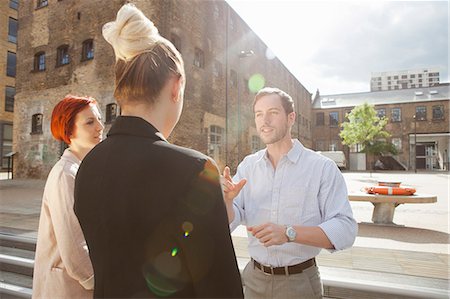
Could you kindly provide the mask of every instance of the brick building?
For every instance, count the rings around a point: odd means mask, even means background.
[[[16,69],[17,32],[18,26],[18,0],[0,1],[0,83],[0,169],[5,169],[7,166],[7,159],[3,156],[12,152],[13,124],[14,102],[14,98],[16,91],[15,85]]]
[[[267,47],[229,6],[225,1],[140,0],[130,1],[118,0],[74,1],[46,0],[23,1],[19,13],[20,21],[17,74],[17,90],[14,121],[14,149],[17,153],[15,163],[15,170],[18,177],[45,177],[60,155],[64,146],[52,139],[49,125],[51,112],[55,104],[67,94],[90,95],[98,100],[107,126],[105,132],[120,112],[113,99],[114,80],[113,75],[114,57],[113,50],[102,37],[101,30],[103,24],[114,19],[119,8],[126,2],[135,3],[157,26],[162,36],[169,38],[181,52],[185,62],[187,81],[183,114],[170,139],[174,143],[196,149],[215,158],[221,168],[226,164],[234,168],[245,155],[261,147],[255,128],[251,108],[254,92],[248,88],[265,79],[265,86],[277,86],[290,94],[296,102],[298,120],[292,133],[308,147],[312,147],[311,122],[311,95],[278,59],[267,56]]]
[[[344,121],[345,117],[353,108],[366,102],[374,106],[379,116],[384,116],[388,118],[386,129],[391,135],[388,141],[392,142],[397,148],[399,153],[394,158],[408,169],[440,170],[444,169],[448,170],[450,141],[449,116],[449,104],[450,98],[449,83],[431,87],[384,91],[328,95],[316,94],[313,104],[313,123],[314,149],[322,151],[344,151],[350,164],[350,169],[355,169],[355,165],[351,165],[351,154],[357,150],[342,145],[339,135],[341,129],[340,124]]]

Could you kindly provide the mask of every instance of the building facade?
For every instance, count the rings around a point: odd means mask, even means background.
[[[341,129],[340,125],[344,121],[346,116],[353,108],[366,102],[374,106],[379,117],[386,116],[389,121],[385,129],[392,135],[387,140],[396,146],[399,154],[393,157],[406,169],[433,170],[448,170],[449,162],[450,135],[449,122],[449,106],[450,98],[449,83],[431,87],[386,91],[328,95],[316,94],[313,104],[314,124],[313,122],[314,149],[322,151],[344,151],[352,169],[356,170],[355,166],[350,164],[352,152],[357,152],[358,148],[350,148],[342,145],[339,135]]]
[[[439,69],[435,68],[421,68],[423,69],[407,70],[396,71],[382,72],[373,72],[371,77],[370,88],[371,91],[394,90],[412,88],[432,87],[440,84],[440,76]]]
[[[295,101],[298,117],[292,133],[308,147],[312,147],[311,120],[311,95],[277,58],[271,57],[266,46],[225,1],[139,0],[132,1],[116,0],[78,1],[35,0],[22,2],[19,14],[20,21],[17,75],[17,91],[15,107],[14,128],[15,174],[19,177],[45,177],[62,152],[64,145],[52,139],[50,131],[50,117],[53,106],[67,94],[90,95],[98,99],[106,124],[105,133],[120,112],[113,98],[114,80],[114,52],[101,35],[102,25],[114,19],[119,8],[126,2],[132,2],[154,22],[162,35],[172,41],[184,58],[187,80],[183,113],[169,141],[198,150],[213,157],[221,168],[228,164],[233,170],[244,156],[262,147],[253,121],[252,102],[256,91],[263,86],[276,86],[288,92]]]
[[[0,170],[8,167],[8,160],[4,156],[12,153],[13,145],[13,125],[14,103],[14,99],[16,92],[16,66],[18,22],[18,11],[19,5],[18,0],[0,1],[0,83]]]

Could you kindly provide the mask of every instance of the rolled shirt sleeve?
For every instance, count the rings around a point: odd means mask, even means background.
[[[324,232],[336,250],[341,250],[352,246],[356,237],[358,228],[351,209],[348,199],[348,195],[345,181],[339,170],[332,161],[328,161],[324,167],[323,174],[320,181],[320,190],[318,196],[319,202],[321,206],[323,221],[319,226]]]

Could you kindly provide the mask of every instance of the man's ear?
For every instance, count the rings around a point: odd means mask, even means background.
[[[173,77],[172,82],[171,99],[175,102],[178,102],[180,99],[181,101],[181,91],[183,87],[183,79],[181,76],[178,78],[174,78]]]
[[[295,112],[292,112],[288,114],[288,119],[289,123],[291,126],[295,124],[296,114]]]

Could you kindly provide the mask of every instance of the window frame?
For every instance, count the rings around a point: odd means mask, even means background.
[[[35,72],[41,72],[46,70],[46,59],[45,52],[43,51],[39,51],[34,55],[33,70]],[[41,58],[43,58],[43,61],[41,61]],[[42,65],[42,69],[41,67]]]
[[[17,54],[13,52],[9,51],[7,51],[7,61],[6,66],[7,64],[6,71],[6,76],[11,77],[16,77],[17,59]],[[9,65],[10,61],[10,54],[13,54],[13,59],[12,63],[14,63],[14,67]],[[14,73],[9,73],[12,72]]]
[[[8,42],[10,42],[16,44],[17,44],[18,32],[18,20],[12,17],[9,17],[8,20]],[[11,35],[11,21],[15,21],[15,35]]]
[[[39,134],[43,134],[43,114],[41,113],[37,113],[32,115],[32,120],[31,133],[29,134],[35,135]]]
[[[60,45],[57,49],[57,60],[56,67],[59,67],[70,64],[69,45],[65,44],[64,45]],[[64,60],[67,59],[67,61]]]
[[[338,127],[339,125],[339,112],[335,111],[331,111],[330,113],[329,111],[329,127]],[[336,115],[336,119],[333,118],[332,115]],[[335,120],[335,124],[334,121],[332,123],[332,119],[333,120]]]
[[[9,8],[13,9],[17,11],[19,7],[19,1],[17,0],[9,0]]]
[[[36,7],[36,9],[42,8],[48,6],[48,0],[37,0]]]
[[[94,41],[91,37],[91,39],[87,39],[82,42],[82,54],[81,61],[86,61],[94,59]],[[92,54],[89,54],[90,53]],[[93,56],[90,56],[91,55]]]
[[[5,86],[5,105],[4,110],[7,112],[14,112],[14,104],[16,92],[16,88],[12,86]],[[13,93],[12,98],[8,91],[9,90],[10,92],[12,88],[13,89]],[[9,107],[12,107],[10,110]]]
[[[108,124],[112,123],[117,118],[118,114],[118,105],[115,103],[110,103],[106,105],[105,114],[105,123]]]
[[[400,107],[394,107],[392,108],[391,109],[391,122],[395,123],[402,122],[402,111]],[[399,119],[394,119],[394,115],[393,111],[396,110],[400,111],[399,112],[398,117],[399,115]]]
[[[205,64],[205,60],[204,53],[201,49],[196,47],[194,51],[194,58],[193,65],[199,68],[201,68],[203,69]]]
[[[426,121],[427,119],[427,107],[425,106],[417,106],[416,105],[415,110],[416,121]],[[424,108],[422,109],[425,110],[420,113],[424,115],[424,116],[420,118],[418,116],[418,109],[420,108]]]
[[[445,116],[444,105],[433,105],[432,108],[432,120],[435,121],[441,121],[445,119]],[[441,108],[439,109],[441,112],[441,117],[439,118],[435,118],[435,108]]]

